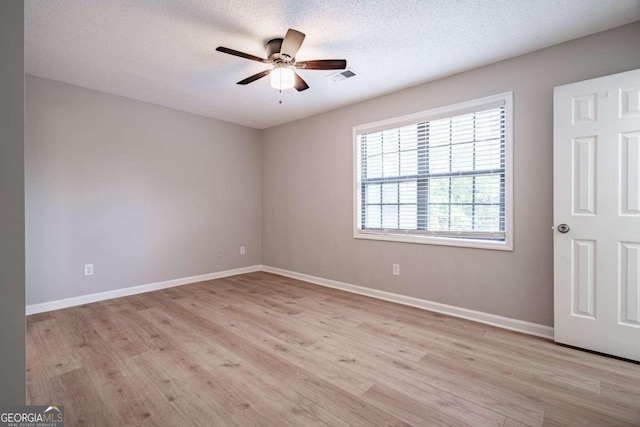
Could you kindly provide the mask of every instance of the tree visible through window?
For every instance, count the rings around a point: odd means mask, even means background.
[[[362,232],[378,232],[500,241],[505,241],[506,221],[506,107],[502,105],[459,114],[392,128],[360,133],[356,139],[358,208],[358,229]]]

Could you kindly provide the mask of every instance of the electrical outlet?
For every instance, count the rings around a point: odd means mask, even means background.
[[[241,255],[245,255],[246,253],[246,248],[243,246],[241,246],[240,249],[240,253]]]
[[[92,276],[94,273],[94,265],[92,264],[85,264],[84,267],[84,276]]]
[[[392,271],[393,275],[398,276],[400,275],[400,265],[398,264],[393,264],[392,267]]]

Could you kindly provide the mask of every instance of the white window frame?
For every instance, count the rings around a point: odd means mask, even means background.
[[[513,126],[513,91],[490,96],[407,115],[356,126],[353,127],[353,228],[354,238],[386,241],[476,248],[498,250],[513,251]],[[362,230],[358,228],[359,218],[359,199],[361,195],[359,186],[357,141],[358,135],[396,128],[422,122],[435,120],[451,116],[460,115],[498,106],[505,106],[505,204],[504,208],[505,218],[505,241],[497,241],[410,234],[399,230]]]

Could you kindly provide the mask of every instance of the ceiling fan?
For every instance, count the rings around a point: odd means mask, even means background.
[[[250,54],[220,46],[216,48],[217,51],[263,63],[274,65],[270,69],[262,71],[236,83],[240,85],[246,85],[270,74],[271,86],[279,90],[294,88],[298,91],[303,91],[309,88],[308,84],[293,69],[324,70],[346,69],[346,60],[340,59],[297,61],[295,57],[305,38],[305,34],[293,29],[289,29],[284,38],[276,38],[266,42],[267,60]]]

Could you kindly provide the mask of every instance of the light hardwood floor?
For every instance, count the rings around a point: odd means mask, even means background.
[[[224,426],[228,425],[303,426],[323,425],[510,426],[607,426],[640,425],[640,365],[561,346],[549,341],[451,317],[321,287],[267,273],[253,273],[35,315],[28,317],[28,400],[30,404],[63,404],[68,426]]]

